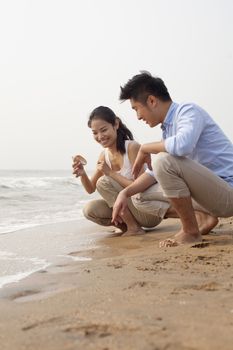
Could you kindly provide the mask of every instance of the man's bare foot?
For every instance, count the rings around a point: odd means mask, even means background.
[[[129,236],[141,235],[145,234],[145,231],[140,227],[138,228],[133,230],[131,229],[127,230],[126,232],[122,234],[122,237]]]
[[[174,237],[175,238],[171,238],[165,239],[166,240],[160,242],[159,245],[160,248],[177,246],[180,245],[194,243],[200,242],[202,241],[202,237],[200,233],[194,233],[190,234],[186,233],[182,230],[181,231],[177,233]]]
[[[200,233],[203,235],[207,235],[218,223],[218,218],[206,213],[199,211],[195,211],[196,220],[197,220]]]

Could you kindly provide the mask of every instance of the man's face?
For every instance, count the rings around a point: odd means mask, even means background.
[[[157,101],[156,97],[152,96],[148,96],[146,103],[144,104],[140,102],[133,99],[130,99],[131,106],[136,112],[138,120],[142,120],[151,127],[155,127],[157,125],[161,122],[157,111]]]

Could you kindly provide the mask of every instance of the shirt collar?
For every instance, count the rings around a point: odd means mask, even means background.
[[[175,111],[178,105],[177,103],[173,102],[172,103],[169,108],[164,120],[161,126],[162,129],[165,129],[167,126],[172,124],[173,119]]]

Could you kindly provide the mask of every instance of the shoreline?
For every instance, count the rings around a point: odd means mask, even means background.
[[[233,305],[232,301],[233,283],[232,265],[233,261],[233,237],[232,218],[221,220],[214,232],[204,238],[203,244],[196,244],[192,248],[184,246],[162,249],[158,247],[159,240],[172,236],[177,226],[177,220],[167,219],[153,231],[141,236],[123,237],[115,237],[99,226],[91,224],[91,230],[97,234],[96,239],[97,244],[90,249],[74,249],[68,253],[75,259],[84,256],[92,260],[83,261],[67,260],[56,264],[33,274],[13,286],[12,284],[0,290],[0,306],[2,311],[0,317],[0,339],[3,350],[46,349],[44,350],[103,349],[113,350],[118,349],[199,350],[232,349],[233,335]],[[14,328],[14,335],[10,335]]]
[[[0,290],[8,284],[15,283],[27,277],[36,272],[46,268],[54,264],[68,260],[79,260],[69,255],[71,248],[75,247],[81,251],[95,246],[95,239],[101,235],[101,231],[96,226],[93,231],[92,224],[83,218],[78,220],[73,220],[34,226],[6,233],[0,235],[0,244],[1,248],[0,253],[1,264],[0,271]],[[89,231],[93,232],[88,234]]]

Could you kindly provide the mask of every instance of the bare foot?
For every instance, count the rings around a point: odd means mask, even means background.
[[[112,237],[116,237],[121,236],[127,231],[127,226],[124,222],[114,226],[113,224],[114,227],[110,228],[109,231],[110,232],[112,233]]]
[[[203,235],[207,235],[218,223],[218,218],[206,213],[199,211],[195,211],[196,220],[197,220],[200,233]]]
[[[123,232],[122,236],[125,236],[123,237],[128,236],[141,235],[145,234],[145,231],[140,227],[134,230],[127,230],[124,234]]]
[[[127,231],[127,225],[123,222],[121,223],[119,223],[116,227],[115,225],[116,229],[123,231],[121,232],[124,233]]]
[[[115,229],[111,229],[110,231],[111,233],[111,237],[118,237],[123,235],[123,233],[120,229],[116,228]]]
[[[186,233],[182,230],[181,231],[177,233],[174,237],[175,238],[171,238],[165,239],[166,240],[160,242],[159,245],[160,248],[167,247],[171,247],[186,244],[201,242],[202,241],[202,237],[200,233],[194,233],[190,234]]]

